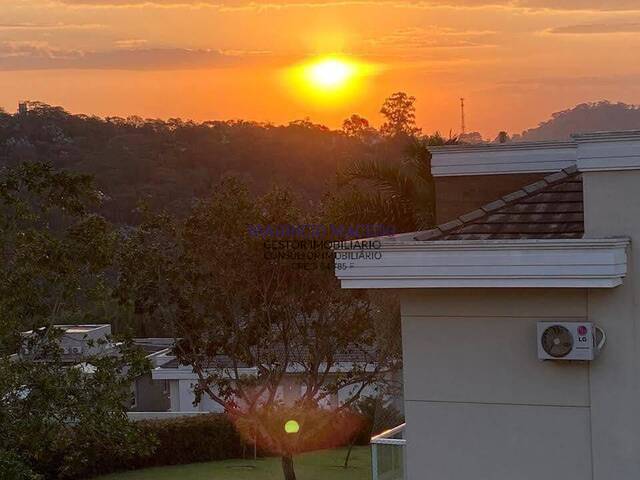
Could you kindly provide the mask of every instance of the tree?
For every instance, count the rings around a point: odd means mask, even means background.
[[[35,331],[25,344],[34,354],[11,359],[5,356],[0,359],[0,427],[3,433],[0,439],[0,457],[11,454],[35,474],[41,475],[46,479],[64,479],[87,478],[114,467],[108,463],[116,459],[125,460],[137,455],[150,453],[153,443],[127,418],[125,405],[128,405],[130,386],[136,377],[150,369],[143,352],[139,351],[128,341],[117,347],[117,355],[85,356],[79,365],[71,366],[63,361],[58,341],[62,330],[52,327],[46,327]]]
[[[494,143],[502,144],[507,143],[509,143],[511,140],[507,132],[505,131],[500,131],[494,141]]]
[[[297,238],[292,226],[317,224],[317,220],[304,217],[287,191],[276,189],[256,200],[238,180],[227,179],[218,185],[209,199],[198,204],[183,222],[168,217],[151,219],[132,236],[122,261],[121,298],[141,313],[171,324],[177,338],[176,355],[182,364],[190,365],[197,375],[196,402],[207,396],[222,407],[249,439],[256,435],[262,446],[281,456],[285,480],[295,480],[293,457],[297,452],[336,445],[347,440],[357,421],[349,412],[350,407],[368,387],[376,384],[384,374],[397,366],[397,358],[377,345],[374,326],[376,312],[366,293],[341,290],[333,274],[333,259],[324,244],[314,249],[309,238]],[[293,370],[305,389],[299,397],[286,402],[281,396],[282,387]],[[300,431],[287,433],[284,426],[291,419]],[[346,370],[340,360],[346,356],[353,362]],[[344,398],[339,405],[335,398],[339,390]],[[331,400],[330,410],[319,407]],[[328,240],[323,234],[315,240]]]
[[[334,222],[376,224],[384,225],[396,232],[416,231],[430,228],[435,222],[435,190],[430,168],[430,155],[425,141],[415,139],[406,149],[405,157],[401,161],[380,159],[359,159],[346,166],[339,174],[339,189],[327,198],[326,204],[327,214]]]
[[[356,138],[365,142],[369,142],[376,138],[378,132],[372,127],[367,119],[356,114],[352,114],[351,116],[343,121],[342,130],[348,137]]]
[[[407,136],[411,137],[419,134],[421,129],[416,126],[415,119],[415,97],[410,96],[403,92],[396,92],[385,100],[380,112],[386,119],[385,123],[380,128],[380,132],[385,136],[390,137]]]
[[[100,461],[101,452],[110,451],[126,456],[146,451],[147,443],[126,417],[125,405],[131,379],[145,369],[144,356],[125,342],[119,347],[119,354],[106,358],[86,358],[92,373],[65,364],[61,358],[58,340],[60,333],[53,324],[106,322],[116,315],[115,304],[109,299],[108,270],[114,249],[115,234],[105,220],[88,212],[88,204],[100,197],[88,177],[56,170],[50,164],[24,163],[0,170],[0,249],[3,261],[0,265],[0,424],[0,472],[10,478],[72,478],[89,475]],[[33,356],[12,356],[26,341]],[[20,333],[33,328],[33,334],[27,340]]]
[[[109,301],[106,271],[111,261],[116,239],[116,233],[102,217],[90,213],[88,207],[98,201],[101,194],[93,187],[90,177],[57,170],[45,163],[22,163],[14,167],[0,170],[0,245],[3,261],[0,265],[0,316],[3,320],[0,330],[0,352],[7,353],[15,350],[19,344],[19,331],[55,323],[92,323],[99,317],[104,318],[115,304]]]

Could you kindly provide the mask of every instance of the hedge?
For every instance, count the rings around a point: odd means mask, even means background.
[[[99,462],[90,466],[84,479],[117,471],[132,470],[151,467],[196,463],[242,457],[244,452],[254,452],[242,439],[231,421],[223,414],[203,414],[201,415],[180,417],[175,419],[147,420],[135,422],[144,437],[150,440],[154,445],[150,454],[126,458],[115,457],[107,450],[98,453]]]
[[[204,414],[165,420],[147,420],[138,422],[138,426],[142,429],[145,435],[155,439],[156,445],[154,453],[148,456],[135,458],[126,462],[121,468],[130,469],[211,461],[242,457],[246,444],[241,438],[231,421],[224,414]]]
[[[248,439],[243,439],[233,422],[225,414],[203,414],[164,420],[147,420],[136,422],[144,436],[156,442],[152,454],[127,459],[119,458],[109,458],[108,454],[100,457],[100,465],[94,465],[90,474],[95,475],[110,473],[116,471],[221,460],[253,455],[253,446]],[[354,433],[359,444],[368,444],[372,421],[361,414],[351,414],[341,420],[339,416],[333,418],[330,435],[324,435],[320,432],[310,440],[302,451],[337,447],[351,443]],[[268,443],[263,439],[258,439],[258,455],[278,454],[268,450]],[[340,430],[353,432],[343,437],[336,435],[336,428]],[[355,431],[345,427],[354,422]]]

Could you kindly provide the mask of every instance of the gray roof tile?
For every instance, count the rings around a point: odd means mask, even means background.
[[[532,193],[540,190],[548,185],[548,183],[543,180],[534,183],[530,185],[523,187],[523,190],[528,193]]]
[[[537,238],[581,238],[584,233],[584,212],[581,175],[571,169],[566,169],[548,176],[544,179],[482,207],[438,228],[415,235],[417,240],[475,240]],[[480,215],[481,210],[487,212]]]
[[[458,219],[456,219],[451,221],[444,224],[438,226],[438,227],[441,231],[445,232],[447,231],[463,225],[462,221]]]

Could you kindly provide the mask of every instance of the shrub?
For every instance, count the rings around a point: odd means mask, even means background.
[[[242,457],[243,448],[245,444],[230,420],[224,414],[203,414],[199,415],[168,420],[151,420],[139,422],[144,433],[156,439],[157,445],[154,453],[150,456],[139,458],[135,461],[135,468],[154,466],[184,464]]]
[[[0,479],[23,480],[40,480],[43,478],[34,472],[21,458],[12,452],[0,451]]]
[[[183,417],[166,420],[147,420],[136,422],[136,426],[141,430],[142,436],[156,445],[150,454],[133,457],[119,457],[109,458],[108,454],[100,459],[97,475],[120,470],[129,470],[160,466],[175,465],[220,460],[241,457],[247,444],[241,437],[232,422],[224,414],[204,414],[195,416]]]

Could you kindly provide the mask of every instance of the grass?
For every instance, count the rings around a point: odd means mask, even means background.
[[[283,480],[280,458],[265,458],[256,460],[244,460],[240,459],[184,465],[152,468],[125,472],[98,477],[94,480]],[[298,480],[367,480],[371,479],[370,460],[370,449],[367,445],[353,448],[348,469],[342,468],[346,453],[346,448],[314,452],[300,455],[293,459]]]

